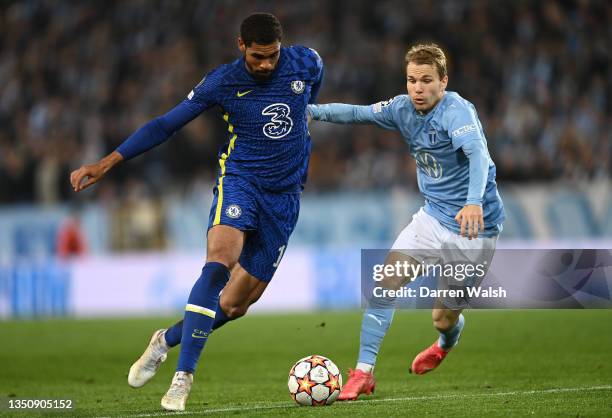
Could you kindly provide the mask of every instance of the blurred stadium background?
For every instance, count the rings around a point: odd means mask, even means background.
[[[447,48],[450,64],[450,90],[455,90],[477,105],[498,170],[498,181],[508,215],[500,245],[609,246],[612,239],[611,149],[612,143],[610,37],[612,7],[607,1],[412,1],[310,1],[288,2],[242,1],[163,1],[133,0],[104,2],[6,1],[0,4],[0,316],[6,318],[57,315],[113,315],[179,311],[204,258],[206,224],[217,167],[217,149],[226,139],[226,126],[214,109],[191,123],[166,144],[119,167],[92,189],[77,196],[71,192],[67,174],[83,163],[92,162],[111,151],[144,122],[172,108],[212,67],[238,57],[235,40],[241,19],[254,10],[274,11],[285,27],[285,44],[303,44],[318,49],[327,67],[319,101],[368,104],[405,92],[404,53],[409,43],[432,39]],[[256,309],[299,310],[358,307],[359,248],[387,247],[423,201],[416,188],[415,166],[398,134],[371,127],[348,127],[319,123],[310,125],[314,145],[299,223],[273,285]]]

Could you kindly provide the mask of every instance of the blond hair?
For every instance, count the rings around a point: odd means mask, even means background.
[[[428,44],[420,44],[412,46],[405,55],[405,62],[407,66],[410,62],[420,65],[434,65],[439,75],[440,79],[443,79],[447,74],[447,66],[445,54],[441,48],[436,43],[430,43]]]

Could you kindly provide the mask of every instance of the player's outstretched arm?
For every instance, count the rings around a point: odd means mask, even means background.
[[[364,123],[373,122],[369,114],[369,106],[362,106],[340,103],[328,103],[330,104],[313,105],[315,104],[308,105],[308,114],[312,120],[317,120],[335,123],[345,124],[356,123]]]
[[[396,129],[392,111],[390,105],[393,100],[387,101],[365,106],[340,103],[334,103],[318,105],[308,105],[308,114],[312,120],[316,120],[342,124],[375,124],[386,129]]]
[[[115,165],[124,159],[122,155],[116,151],[113,152],[95,163],[84,165],[71,173],[70,177],[70,181],[75,192],[78,192],[96,183]]]
[[[196,117],[204,110],[202,106],[192,104],[187,100],[182,102],[166,114],[156,118],[141,127],[129,137],[113,152],[94,164],[84,165],[71,173],[70,180],[74,191],[78,192],[96,183],[115,165],[124,160],[128,160],[147,151],[152,148],[164,142],[187,123]]]

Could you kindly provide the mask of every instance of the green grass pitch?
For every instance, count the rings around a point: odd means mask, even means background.
[[[286,384],[289,368],[298,358],[315,353],[330,357],[342,369],[345,380],[347,368],[355,366],[362,312],[322,312],[303,314],[279,314],[249,315],[219,330],[210,338],[202,358],[185,414],[164,413],[158,404],[170,382],[177,359],[177,349],[173,350],[155,378],[146,387],[136,390],[127,385],[126,377],[129,366],[142,352],[154,330],[171,324],[174,318],[22,321],[0,322],[0,416],[48,416],[145,417],[168,416],[349,416],[353,417],[392,416],[612,416],[612,310],[534,311],[471,311],[466,313],[466,326],[461,342],[436,371],[423,376],[408,375],[408,367],[414,356],[436,338],[428,311],[399,311],[383,345],[376,370],[378,384],[374,395],[349,403],[339,403],[325,407],[298,407],[289,397]],[[74,399],[76,408],[70,412],[8,411],[7,399],[49,399]]]

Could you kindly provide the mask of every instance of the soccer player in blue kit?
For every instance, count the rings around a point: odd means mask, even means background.
[[[209,72],[181,103],[164,115],[154,119],[136,131],[113,152],[96,163],[83,166],[71,173],[71,184],[77,192],[95,183],[117,163],[134,157],[165,141],[186,124],[212,106],[219,107],[228,126],[228,139],[219,152],[219,172],[209,217],[206,262],[188,298],[183,320],[169,328],[155,332],[145,352],[130,368],[128,383],[134,387],[141,387],[153,377],[170,347],[181,345],[178,365],[170,387],[160,403],[165,410],[183,411],[191,388],[198,359],[211,330],[245,314],[249,306],[261,296],[279,264],[298,218],[300,196],[306,179],[311,143],[307,127],[306,105],[315,101],[323,77],[323,63],[315,50],[301,46],[281,47],[282,27],[274,15],[256,12],[241,23],[238,46],[243,56],[231,63],[220,66]]]
[[[347,124],[351,123],[374,124],[386,129],[400,131],[417,163],[418,185],[426,204],[413,216],[413,220],[398,236],[387,257],[386,264],[407,263],[419,264],[428,255],[439,254],[444,262],[454,262],[444,258],[445,249],[457,249],[462,254],[475,253],[478,260],[490,263],[502,223],[505,218],[503,206],[495,181],[496,168],[488,153],[485,136],[474,106],[455,92],[446,91],[448,80],[445,54],[436,44],[428,44],[411,47],[405,57],[408,94],[369,106],[357,106],[345,104],[310,105],[307,110],[313,120]],[[393,317],[393,305],[369,306],[363,314],[359,356],[356,369],[349,372],[349,379],[342,390],[338,400],[355,400],[361,393],[370,394],[375,388],[373,371],[379,349]],[[432,311],[433,325],[440,334],[434,344],[417,355],[412,363],[411,372],[423,374],[436,368],[457,343],[465,322],[461,310],[438,298]],[[392,277],[388,287],[397,288],[399,284]]]

